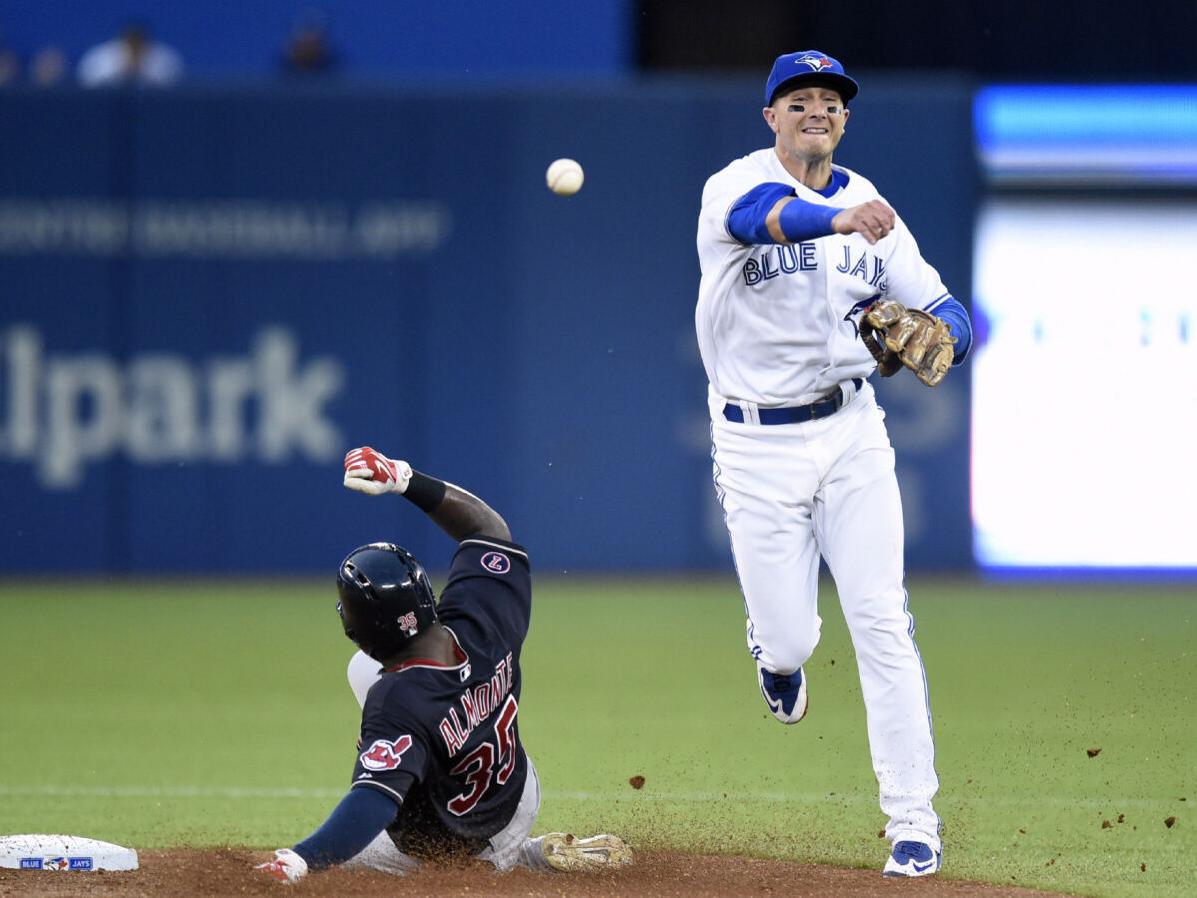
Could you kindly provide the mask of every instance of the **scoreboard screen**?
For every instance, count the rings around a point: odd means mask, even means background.
[[[1189,274],[1197,257],[1197,199],[995,196],[980,211],[975,240],[974,318],[980,340],[972,356],[971,481],[975,557],[983,568],[1197,569],[1197,540],[1192,522],[1197,503],[1197,291]]]

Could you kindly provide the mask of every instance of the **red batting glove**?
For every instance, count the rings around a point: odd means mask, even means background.
[[[305,860],[291,849],[277,849],[275,853],[275,859],[266,863],[258,865],[253,869],[262,871],[267,875],[285,884],[292,884],[305,876],[308,872],[308,866]]]
[[[379,495],[390,492],[404,493],[412,476],[412,469],[406,461],[389,459],[381,453],[368,446],[354,449],[347,453],[344,460],[344,487],[371,495]]]

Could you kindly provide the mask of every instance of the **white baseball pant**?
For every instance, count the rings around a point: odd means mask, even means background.
[[[879,785],[881,810],[890,817],[885,836],[892,842],[912,839],[940,850],[939,820],[931,805],[938,787],[926,676],[913,638],[914,622],[905,605],[903,520],[892,447],[871,385],[866,381],[860,391],[845,383],[847,404],[831,416],[803,423],[775,425],[728,422],[722,414],[726,399],[710,392],[715,485],[723,509],[746,607],[749,651],[768,671],[791,674],[810,658],[820,638],[817,592],[820,554],[825,559],[836,584],[857,659],[873,765]]]

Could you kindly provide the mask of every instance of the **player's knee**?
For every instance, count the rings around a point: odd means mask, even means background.
[[[378,662],[359,650],[350,660],[347,671],[347,679],[359,705],[363,707],[370,688],[380,677],[380,666]]]
[[[799,669],[812,656],[819,639],[819,634],[815,633],[804,639],[789,639],[767,645],[761,645],[759,653],[754,652],[755,658],[768,670],[774,673],[789,674]]]
[[[864,634],[879,635],[894,633],[906,633],[912,626],[912,617],[905,608],[904,597],[900,594],[869,601],[861,601],[856,604],[857,609],[849,621],[850,629]]]

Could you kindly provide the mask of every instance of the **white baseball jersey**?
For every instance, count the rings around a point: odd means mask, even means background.
[[[828,236],[792,245],[744,245],[729,233],[726,218],[734,202],[760,183],[775,182],[793,186],[800,200],[844,209],[881,197],[869,179],[840,166],[833,166],[849,178],[845,186],[828,199],[793,179],[770,146],[736,160],[708,179],[703,193],[697,240],[702,275],[696,314],[699,348],[712,389],[724,398],[750,401],[766,407],[811,403],[843,381],[870,375],[876,362],[857,335],[861,311],[878,296],[932,312],[949,295],[937,272],[922,259],[914,238],[899,217],[892,232],[873,246],[858,234]]]
[[[772,147],[737,160],[709,179],[704,190],[697,241],[702,273],[696,321],[701,353],[709,379],[713,472],[745,601],[748,650],[762,670],[789,676],[811,658],[822,632],[817,600],[821,558],[828,564],[853,641],[865,704],[871,754],[889,841],[916,840],[940,851],[939,822],[931,803],[938,787],[927,689],[903,586],[903,518],[892,447],[871,386],[841,387],[842,407],[817,419],[773,426],[762,422],[749,405],[768,407],[809,404],[852,378],[867,378],[877,365],[857,334],[862,310],[882,296],[930,312],[949,295],[936,272],[922,258],[912,236],[900,219],[886,237],[871,247],[861,235],[830,235],[791,245],[744,245],[728,232],[727,215],[737,199],[764,182],[792,185],[801,201],[844,208],[880,198],[868,179],[837,166],[837,177],[847,181],[828,199],[796,182],[785,170]],[[743,419],[726,418],[726,399],[740,403]]]

